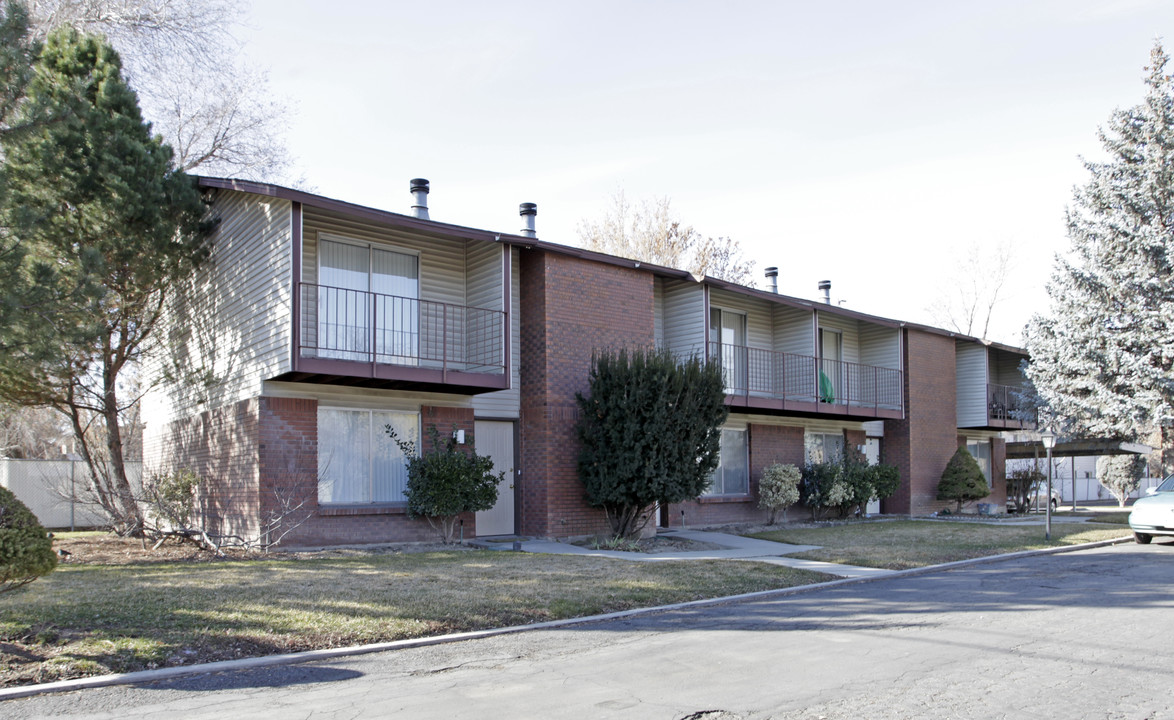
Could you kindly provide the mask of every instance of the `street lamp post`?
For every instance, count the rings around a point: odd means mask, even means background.
[[[1046,516],[1045,525],[1045,540],[1050,541],[1051,529],[1051,509],[1052,505],[1051,501],[1052,495],[1052,451],[1056,443],[1056,436],[1051,432],[1046,430],[1041,433],[1041,440],[1046,450],[1047,474],[1047,493],[1045,497]]]

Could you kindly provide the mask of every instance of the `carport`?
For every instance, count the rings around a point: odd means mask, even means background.
[[[1075,468],[1075,457],[1134,454],[1147,455],[1153,452],[1153,448],[1145,444],[1103,439],[1089,439],[1057,441],[1051,452],[1053,459],[1070,457]],[[1041,439],[1012,442],[1006,443],[1006,460],[1040,460],[1046,457],[1046,451]],[[1073,487],[1073,503],[1075,506],[1076,498],[1075,487]],[[1072,474],[1073,485],[1075,483],[1075,470]]]

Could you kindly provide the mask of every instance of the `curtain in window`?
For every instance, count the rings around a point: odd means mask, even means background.
[[[991,446],[989,441],[972,440],[967,443],[967,451],[974,457],[982,471],[988,485],[991,486]]]
[[[369,469],[370,443],[369,413],[328,409],[320,409],[318,413],[318,457],[319,503],[355,503],[368,502],[370,497]]]
[[[405,457],[385,429],[389,424],[405,441],[418,441],[418,414],[384,411],[332,409],[318,409],[318,446],[319,502],[323,504],[344,504],[400,502],[405,500],[404,492],[407,478]]]
[[[844,438],[842,434],[826,433],[805,433],[805,451],[806,461],[810,463],[829,463],[838,462],[844,457]]]
[[[749,493],[748,458],[745,430],[722,429],[719,464],[715,470],[710,488],[706,494],[713,495],[736,495]]]
[[[377,318],[376,353],[380,356],[379,361],[403,364],[414,361],[419,355],[418,258],[414,256],[377,249],[372,249],[371,291],[377,294],[375,301]]]
[[[367,293],[369,286],[369,248],[324,240],[320,242],[319,302],[318,315],[318,340],[321,355],[338,359],[367,360],[370,349],[371,306]]]

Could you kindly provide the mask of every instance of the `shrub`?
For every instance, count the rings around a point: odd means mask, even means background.
[[[872,499],[882,500],[892,496],[900,486],[900,473],[897,467],[884,464],[870,465],[870,481],[872,485]]]
[[[504,478],[504,472],[495,473],[492,458],[475,454],[471,447],[462,451],[452,436],[441,438],[435,426],[430,427],[431,450],[418,455],[415,441],[402,441],[389,424],[385,429],[407,458],[407,482],[405,492],[408,516],[413,518],[424,517],[439,534],[445,544],[452,543],[459,514],[491,509],[497,501],[497,486]]]
[[[759,483],[759,508],[771,511],[768,524],[774,525],[778,511],[782,509],[784,522],[786,522],[786,509],[800,500],[799,484],[801,480],[801,473],[795,465],[774,463],[765,469]]]
[[[1013,471],[1007,476],[1007,494],[1013,505],[1013,510],[1018,513],[1026,512],[1030,508],[1033,492],[1045,478],[1044,474],[1035,468],[1021,468]]]
[[[832,463],[806,463],[802,469],[801,501],[811,510],[813,520],[819,520],[827,509],[838,506],[848,493],[840,480],[841,463]]]
[[[144,485],[144,493],[149,515],[148,524],[155,523],[154,530],[179,530],[191,528],[195,508],[195,500],[197,492],[203,481],[194,471],[186,468],[173,473],[152,475]]]
[[[1146,467],[1144,456],[1129,454],[1131,455],[1103,456],[1097,459],[1096,468],[1098,481],[1109,490],[1118,501],[1120,507],[1124,507],[1130,493],[1138,488]]]
[[[693,357],[682,361],[663,348],[596,353],[589,376],[589,395],[575,394],[581,412],[577,430],[582,446],[579,459],[579,476],[591,506],[604,509],[615,536],[625,538],[636,536],[650,515],[649,509],[655,502],[664,505],[696,498],[705,491],[717,466],[722,426],[728,416],[720,364]]]
[[[991,493],[980,467],[972,455],[964,448],[959,448],[948,463],[939,483],[936,496],[938,500],[953,500],[957,502],[957,512],[961,512],[963,503],[983,498]]]
[[[14,590],[50,572],[56,567],[57,558],[52,548],[52,541],[33,513],[8,489],[0,487],[0,593]]]

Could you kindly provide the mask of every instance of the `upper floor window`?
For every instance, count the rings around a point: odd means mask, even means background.
[[[728,392],[736,393],[746,389],[748,366],[746,330],[746,315],[717,308],[710,308],[710,341],[711,347],[710,356],[720,358],[726,385]]]
[[[373,353],[379,362],[411,363],[419,356],[419,258],[415,255],[373,247],[322,239],[319,244],[318,343],[324,354],[334,358],[369,361]]]
[[[414,413],[326,408],[318,408],[318,499],[321,504],[349,504],[403,502],[407,479],[406,458],[385,430],[389,424],[404,440],[418,440],[419,415]]]

